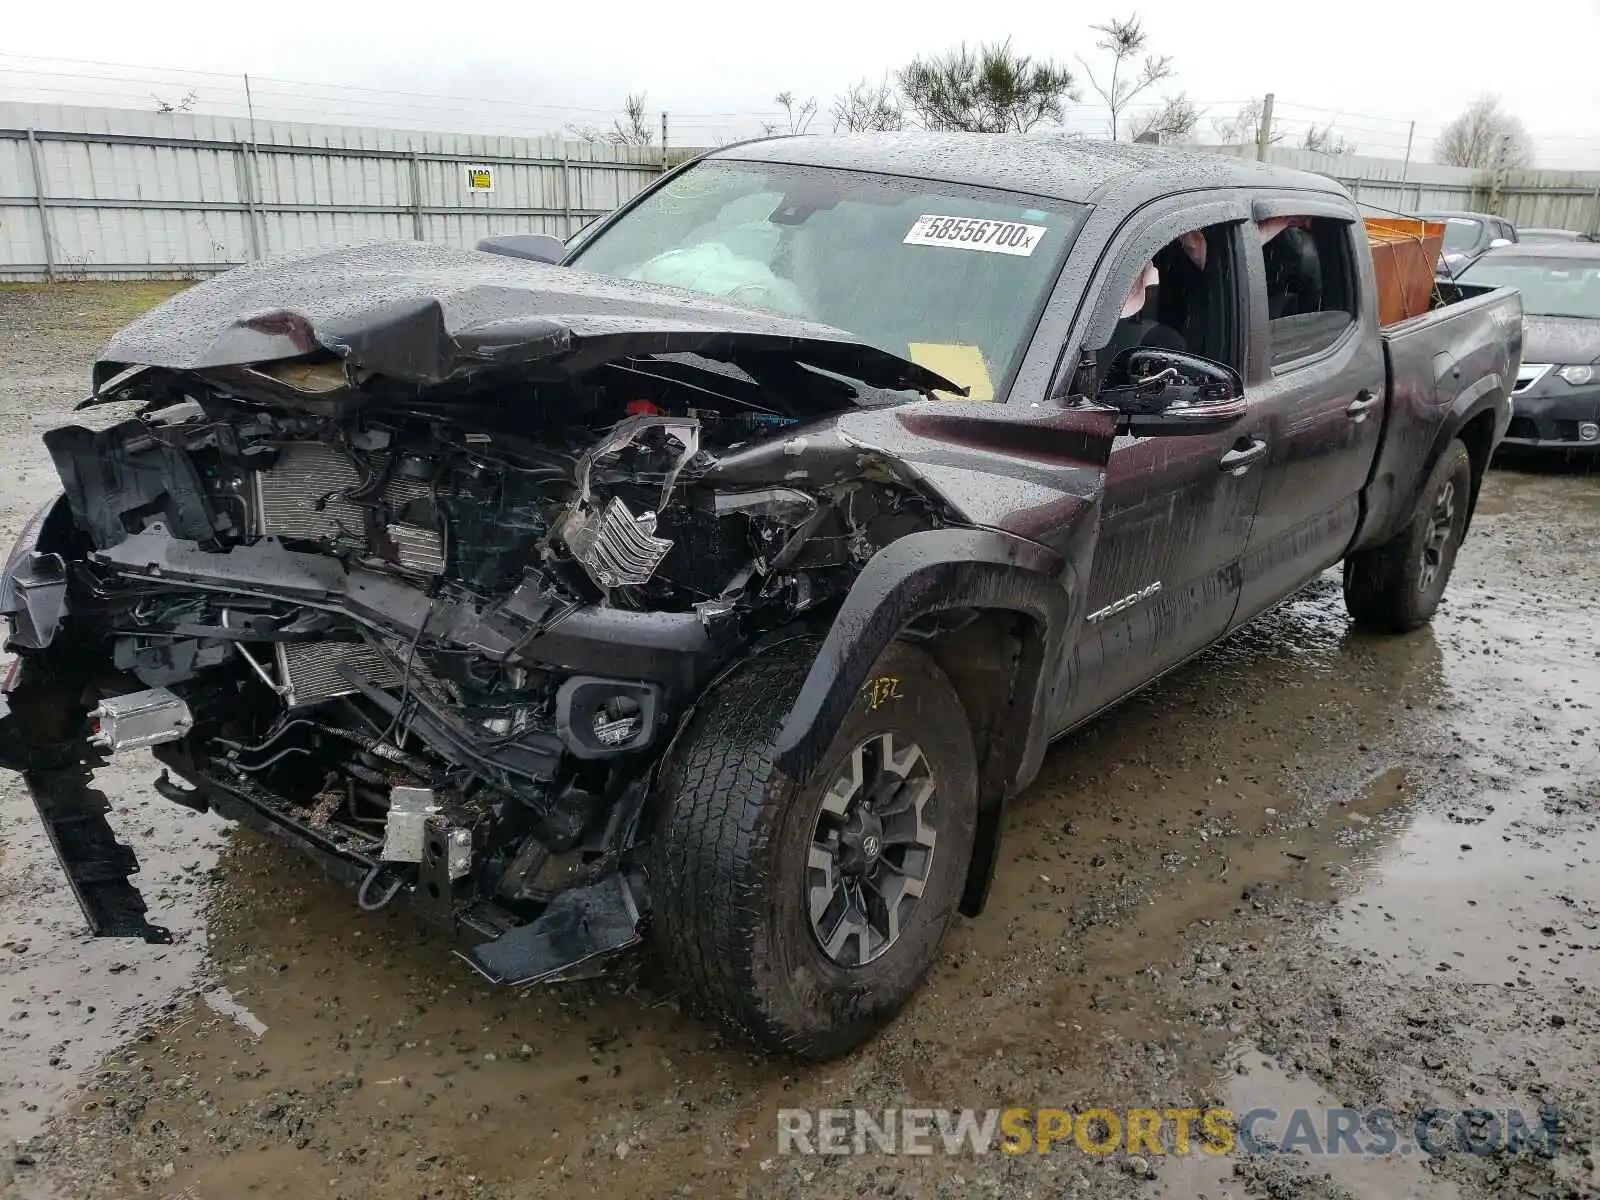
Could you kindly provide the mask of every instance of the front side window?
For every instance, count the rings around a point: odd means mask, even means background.
[[[1219,224],[1189,231],[1163,246],[1144,266],[1122,304],[1111,340],[1096,354],[1102,369],[1109,368],[1121,352],[1134,347],[1165,348],[1193,353],[1238,369],[1243,350],[1236,326],[1239,290],[1234,234],[1237,225]]]
[[[945,183],[790,165],[711,159],[675,177],[582,245],[573,265],[599,273],[685,289],[723,300],[837,327],[881,348],[921,363],[972,389],[973,399],[1000,399],[1086,211],[1079,205]]]
[[[1356,267],[1351,245],[1352,227],[1349,222],[1328,218],[1286,215],[1257,223],[1266,274],[1271,362],[1275,370],[1316,355],[1332,347],[1356,321],[1359,315]]]

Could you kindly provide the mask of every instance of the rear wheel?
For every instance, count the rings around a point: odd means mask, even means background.
[[[1411,523],[1386,544],[1351,555],[1344,563],[1344,593],[1347,610],[1360,626],[1386,632],[1408,632],[1429,622],[1446,588],[1466,527],[1472,495],[1472,474],[1470,457],[1464,443],[1452,440],[1431,474]]]
[[[821,761],[805,779],[791,779],[773,766],[773,743],[810,666],[817,644],[799,641],[758,657],[727,679],[696,715],[662,774],[662,816],[653,839],[651,882],[655,947],[689,1006],[768,1049],[820,1060],[842,1054],[865,1040],[910,998],[928,969],[955,911],[971,856],[976,807],[976,765],[966,714],[948,679],[924,652],[897,642],[884,653]]]

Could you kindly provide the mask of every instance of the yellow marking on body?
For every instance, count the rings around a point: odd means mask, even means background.
[[[862,694],[866,699],[869,711],[875,710],[888,701],[901,698],[899,677],[882,676],[872,679],[862,688]]]

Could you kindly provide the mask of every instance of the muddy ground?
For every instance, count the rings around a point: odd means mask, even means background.
[[[144,761],[102,773],[120,835],[138,851],[153,916],[178,934],[169,948],[90,940],[16,779],[0,780],[0,1195],[222,1197],[1106,1196],[1333,1198],[1596,1196],[1600,1096],[1600,476],[1567,470],[1495,470],[1433,628],[1396,640],[1352,634],[1333,577],[1057,747],[1008,820],[1002,874],[988,912],[956,926],[925,990],[894,1026],[851,1059],[816,1068],[760,1060],[686,1020],[648,978],[518,995],[485,987],[438,936],[402,914],[360,915],[347,892],[314,878],[293,854],[151,797]],[[1236,1110],[1385,1106],[1408,1120],[1429,1106],[1559,1113],[1556,1154],[1096,1156],[1066,1146],[1048,1155],[781,1157],[775,1127],[779,1107],[1192,1107],[1212,1104]],[[6,539],[56,484],[37,438],[80,393],[97,339],[165,285],[0,289],[0,535]]]

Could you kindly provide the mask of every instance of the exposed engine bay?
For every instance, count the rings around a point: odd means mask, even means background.
[[[164,795],[200,807],[228,795],[227,816],[268,816],[362,879],[360,903],[376,908],[406,890],[445,920],[492,938],[541,913],[564,893],[620,875],[660,753],[697,692],[745,646],[834,603],[880,546],[942,520],[937,504],[890,471],[828,472],[806,467],[807,423],[740,397],[724,364],[675,355],[611,365],[580,381],[487,380],[444,402],[436,392],[352,388],[345,364],[318,357],[230,371],[133,370],[111,390],[136,411],[100,432],[73,425],[45,435],[67,495],[45,552],[12,575],[13,646],[45,645],[65,623],[116,671],[92,712],[92,744],[106,752],[146,747],[194,789],[164,778]],[[519,979],[535,968],[490,960],[479,969]]]

